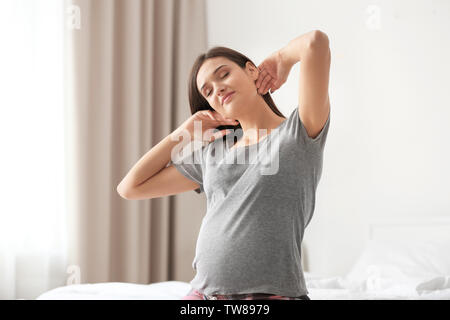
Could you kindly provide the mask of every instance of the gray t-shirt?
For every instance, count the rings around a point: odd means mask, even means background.
[[[309,137],[298,115],[297,106],[280,125],[256,144],[228,149],[232,144],[232,134],[227,136],[229,142],[225,143],[219,139],[195,149],[186,156],[182,155],[172,163],[184,176],[198,183],[200,187],[196,192],[205,192],[207,200],[207,212],[203,219],[198,237],[195,257],[192,265],[197,274],[190,283],[192,287],[208,295],[216,294],[267,293],[294,297],[308,294],[301,264],[301,244],[305,229],[312,217],[315,205],[315,193],[322,173],[323,152],[330,122],[330,114],[320,134],[313,139]],[[238,129],[237,137],[242,137],[242,129]]]

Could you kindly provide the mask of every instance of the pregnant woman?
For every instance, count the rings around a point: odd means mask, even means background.
[[[197,274],[190,283],[192,290],[182,299],[275,299],[294,300],[309,299],[301,263],[301,245],[306,227],[313,217],[316,190],[322,173],[323,153],[330,122],[330,104],[328,90],[331,56],[328,36],[324,33],[315,29],[292,40],[287,45],[268,56],[258,67],[244,55],[229,48],[215,47],[198,57],[192,68],[189,86],[189,99],[192,116],[142,157],[117,187],[118,194],[127,199],[146,199],[172,195],[192,190],[207,195],[207,209],[198,237],[195,257],[192,265]],[[285,83],[292,67],[300,61],[300,73],[298,91],[298,102],[287,118],[278,110],[270,95]],[[186,147],[193,145],[194,149],[186,153]],[[178,150],[183,150],[183,156],[179,156]]]

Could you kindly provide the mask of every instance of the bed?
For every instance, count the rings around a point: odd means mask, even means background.
[[[441,218],[437,219],[379,220],[368,223],[368,237],[365,248],[349,272],[344,276],[326,277],[310,272],[304,272],[307,286],[311,300],[450,300],[450,219]],[[180,300],[190,289],[189,282],[173,281],[167,281],[147,285],[116,282],[72,285],[56,288],[40,295],[37,300],[129,300]]]

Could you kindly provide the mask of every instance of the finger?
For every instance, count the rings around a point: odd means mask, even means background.
[[[264,87],[262,93],[263,95],[267,93],[267,92],[270,87],[273,80],[272,78]]]
[[[261,85],[261,83],[266,75],[267,75],[267,71],[266,70],[262,70],[258,77],[257,82],[256,80],[256,85],[257,89],[259,89]]]
[[[236,125],[240,123],[236,120],[228,119],[221,122],[221,123],[225,125]]]
[[[275,81],[273,81],[271,85],[271,89],[270,87],[271,92],[274,92],[275,90]]]
[[[274,84],[274,79],[272,79],[268,84],[265,89],[264,93],[267,94],[265,93],[269,92],[269,89],[273,88]]]
[[[235,126],[239,124],[239,121],[231,119],[225,119],[217,121],[218,123],[218,125],[233,126]]]
[[[280,86],[274,85],[272,93],[273,92],[274,92],[278,90]]]
[[[262,82],[261,85],[260,89],[257,91],[261,94],[263,94],[267,85],[271,80],[272,78],[268,75],[267,75]]]
[[[228,125],[232,125],[235,124],[236,121],[232,119],[226,118],[221,114],[218,112],[214,112],[214,116],[216,120],[222,124]]]
[[[258,66],[258,70],[260,74],[264,69],[263,65],[261,64],[262,65]]]
[[[235,125],[239,123],[240,122],[234,119],[225,118],[223,121],[223,123]]]
[[[217,112],[216,113],[215,115],[217,120],[222,121],[231,121],[229,120],[233,121],[233,119],[229,118],[227,118],[221,114]]]
[[[264,86],[265,86],[268,80],[270,80],[270,76],[266,75],[262,80],[260,85],[257,91],[258,91],[259,94],[262,94]]]
[[[213,112],[212,113],[215,119],[219,121],[223,121],[225,119],[219,112],[215,111]]]
[[[213,121],[217,121],[216,120],[214,116],[211,111],[207,110],[209,111],[206,111],[206,115],[212,119]]]
[[[209,117],[207,118],[211,118],[210,112],[207,110],[203,110],[201,114],[204,116]]]

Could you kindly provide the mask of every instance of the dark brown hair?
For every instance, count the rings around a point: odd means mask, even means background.
[[[192,115],[201,110],[208,110],[215,111],[201,94],[198,89],[196,80],[197,78],[198,72],[203,63],[208,59],[216,57],[224,57],[234,62],[244,70],[248,60],[256,69],[256,65],[246,56],[232,49],[226,47],[218,46],[210,49],[205,53],[198,56],[194,63],[192,68],[188,87],[189,101],[191,112]],[[268,92],[262,97],[269,106],[273,112],[279,116],[286,118],[278,109]],[[242,128],[240,124],[236,125],[237,126],[229,125],[218,126],[216,129],[220,130],[227,129],[232,129],[237,130]],[[226,136],[222,137],[225,139]]]

